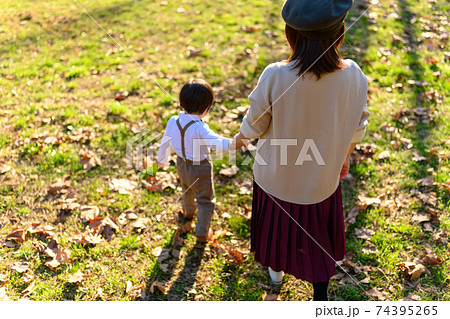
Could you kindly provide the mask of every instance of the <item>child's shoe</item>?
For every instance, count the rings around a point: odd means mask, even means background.
[[[180,214],[184,219],[188,220],[192,220],[194,216],[194,214],[195,212],[191,214],[189,214],[185,211],[184,207],[180,213]]]
[[[184,234],[189,232],[193,230],[194,230],[195,226],[194,222],[192,219],[184,224],[179,228],[181,232],[182,233]]]
[[[269,272],[272,283],[277,286],[281,285],[283,281],[284,272],[282,271],[277,272],[271,269],[273,268],[269,267]]]
[[[205,243],[209,241],[213,235],[213,231],[211,227],[210,227],[207,235],[203,236],[199,236],[197,235],[198,242],[201,243]]]

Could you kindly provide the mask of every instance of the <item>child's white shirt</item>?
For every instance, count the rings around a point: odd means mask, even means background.
[[[211,149],[215,149],[216,153],[225,152],[230,152],[229,147],[230,139],[220,136],[209,128],[208,124],[202,122],[198,115],[181,113],[177,116],[174,116],[169,119],[164,135],[162,139],[158,154],[158,163],[167,164],[172,150],[173,149],[178,156],[183,157],[182,151],[180,130],[179,129],[176,122],[179,117],[180,123],[183,129],[191,120],[199,121],[194,123],[186,130],[184,139],[186,159],[196,162],[197,161],[201,161],[209,157]]]

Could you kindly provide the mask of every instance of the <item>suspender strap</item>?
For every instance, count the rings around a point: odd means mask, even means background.
[[[176,122],[179,129],[180,130],[181,140],[182,154],[184,159],[186,160],[185,147],[185,133],[190,126],[195,123],[200,121],[202,120],[193,120],[189,122],[186,126],[182,127],[180,123],[180,119],[178,118]]]

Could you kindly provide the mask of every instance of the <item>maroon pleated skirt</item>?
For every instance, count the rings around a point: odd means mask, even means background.
[[[264,266],[269,267],[276,271],[282,270],[286,273],[291,274],[297,278],[313,283],[328,281],[336,272],[335,262],[343,259],[346,251],[345,246],[345,236],[341,189],[340,185],[331,196],[319,203],[307,205],[295,204],[278,199],[268,194],[254,181],[251,228],[251,248],[256,260]]]

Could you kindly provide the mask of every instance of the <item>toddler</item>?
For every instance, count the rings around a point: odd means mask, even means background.
[[[215,148],[217,152],[228,152],[230,140],[215,133],[202,120],[209,112],[214,101],[214,95],[211,85],[203,80],[192,80],[184,85],[180,93],[179,100],[184,112],[170,118],[165,131],[158,154],[158,166],[163,167],[167,166],[172,147],[177,155],[176,165],[182,188],[183,210],[182,214],[184,218],[192,220],[196,209],[198,210],[197,215],[196,234],[199,242],[207,242],[211,237],[213,233],[211,226],[211,221],[215,206],[212,164],[209,157],[211,148]]]

